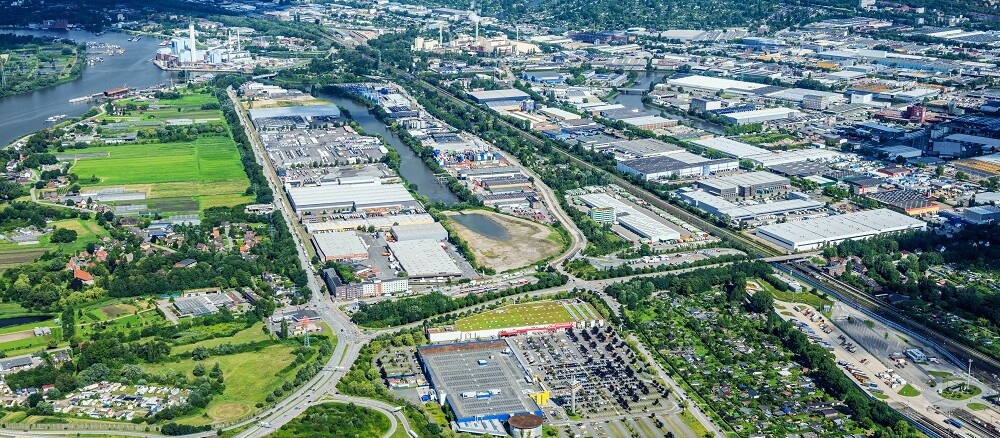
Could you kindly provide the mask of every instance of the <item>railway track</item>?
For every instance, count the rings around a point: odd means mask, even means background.
[[[725,237],[740,242],[753,250],[755,256],[759,258],[781,255],[779,251],[741,234],[725,229],[670,203],[625,179],[615,173],[599,167],[572,154],[556,146],[553,150],[579,166],[607,174],[611,177],[613,183],[625,189],[631,194],[654,206],[694,225],[718,237]],[[456,96],[452,93],[435,85],[418,78],[413,77],[413,81],[422,87],[429,88],[445,97],[449,100],[463,106],[477,109],[482,111],[482,109]],[[534,134],[515,125],[492,113],[496,122],[519,133],[522,139],[536,146],[542,146],[546,143]]]
[[[936,437],[941,438],[957,436],[954,431],[928,418],[919,412],[906,405],[899,403],[890,403],[890,407],[909,419],[914,423],[923,429],[923,432],[929,434],[932,438]]]
[[[973,348],[949,338],[922,324],[915,322],[890,305],[874,299],[863,292],[841,282],[814,268],[806,269],[795,263],[784,263],[780,265],[795,271],[801,276],[823,288],[828,289],[856,305],[885,318],[935,343],[958,359],[956,365],[963,368],[967,365],[967,360],[972,358],[975,372],[983,382],[995,382],[993,375],[1000,374],[1000,362],[993,358]]]

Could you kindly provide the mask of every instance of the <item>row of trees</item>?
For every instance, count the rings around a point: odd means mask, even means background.
[[[403,325],[507,296],[564,285],[569,280],[566,276],[558,273],[550,268],[535,274],[539,281],[499,291],[476,294],[470,294],[457,298],[451,297],[437,292],[419,296],[405,298],[389,301],[380,301],[373,304],[360,303],[358,311],[353,314],[351,318],[354,323],[366,327],[379,328]]]

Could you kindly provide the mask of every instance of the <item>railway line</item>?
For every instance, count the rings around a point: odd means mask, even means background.
[[[951,355],[950,360],[963,369],[968,365],[966,361],[972,358],[977,377],[984,382],[995,382],[993,375],[1000,375],[1000,362],[993,358],[969,346],[959,343],[948,337],[939,333],[928,327],[913,321],[892,306],[872,298],[865,293],[832,277],[812,267],[804,268],[799,263],[783,263],[775,265],[784,267],[783,271],[795,271],[808,282],[819,288],[839,297],[848,305],[852,304],[877,315],[927,340],[936,347]]]
[[[654,206],[694,225],[718,237],[726,237],[747,246],[759,258],[782,255],[779,251],[744,235],[727,230],[664,200],[658,196],[636,185],[615,173],[599,167],[556,146],[553,150],[579,166],[604,173],[610,176],[613,183],[625,189],[631,194]],[[482,110],[482,109],[456,96],[452,93],[435,85],[418,78],[410,76],[419,86],[429,88],[445,97],[449,100],[463,106]],[[495,122],[518,132],[522,139],[536,146],[543,146],[545,141],[534,135],[496,115]]]
[[[891,403],[890,406],[902,415],[906,417],[923,429],[922,431],[932,437],[937,437],[942,438],[956,436],[962,436],[956,434],[953,430],[935,422],[917,411],[908,406],[898,403]]]

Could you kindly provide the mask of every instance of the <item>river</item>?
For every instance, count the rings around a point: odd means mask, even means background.
[[[0,145],[6,145],[12,141],[51,125],[44,120],[51,116],[65,114],[71,117],[80,116],[92,106],[87,103],[68,103],[70,99],[90,95],[121,86],[144,88],[168,82],[176,73],[159,70],[150,60],[154,57],[160,40],[146,36],[136,42],[129,42],[130,35],[115,33],[108,33],[98,36],[89,32],[76,30],[66,31],[2,30],[0,32],[27,35],[68,38],[80,43],[91,41],[119,45],[125,49],[125,53],[111,56],[104,54],[90,53],[89,56],[101,56],[106,60],[86,67],[80,78],[70,82],[24,94],[0,98]]]
[[[417,185],[417,192],[425,196],[432,202],[440,202],[446,204],[451,204],[458,201],[457,197],[451,192],[445,184],[438,180],[434,174],[423,161],[375,116],[369,112],[367,107],[348,98],[330,94],[322,93],[319,97],[346,109],[350,114],[351,119],[357,122],[368,134],[379,134],[388,142],[389,146],[398,152],[401,158],[400,173],[409,183]]]

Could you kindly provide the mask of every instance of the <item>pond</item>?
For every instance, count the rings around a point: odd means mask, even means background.
[[[510,238],[510,235],[503,226],[489,217],[474,213],[453,215],[449,217],[476,233],[490,239],[497,240],[504,240]]]
[[[0,318],[0,328],[2,328],[43,321],[51,319],[51,316],[47,315],[24,315],[26,316],[21,316],[5,318]]]

